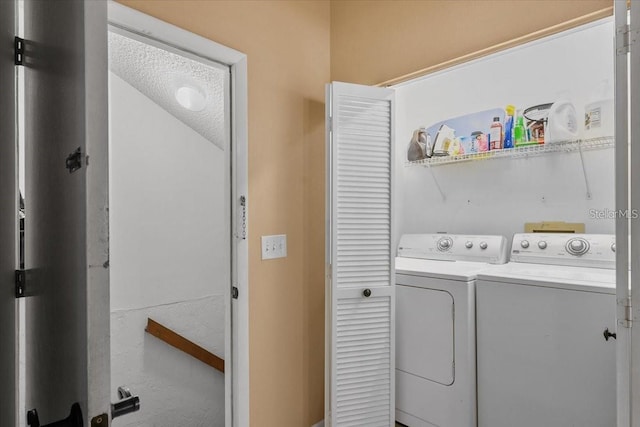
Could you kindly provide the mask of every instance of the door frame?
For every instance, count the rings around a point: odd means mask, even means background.
[[[19,365],[17,338],[18,323],[16,317],[18,312],[15,296],[10,290],[13,283],[12,273],[19,268],[19,261],[15,255],[19,252],[18,245],[18,180],[17,161],[18,153],[15,124],[17,115],[16,108],[16,93],[10,89],[16,80],[15,66],[8,56],[10,42],[17,33],[17,27],[14,17],[17,13],[17,2],[1,2],[0,7],[0,36],[5,46],[3,58],[0,62],[0,86],[8,89],[2,92],[0,99],[0,106],[3,112],[0,119],[0,200],[3,208],[0,214],[0,273],[2,277],[0,290],[0,363],[0,382],[6,385],[0,403],[0,420],[15,426],[19,405],[19,399],[17,370]]]
[[[638,145],[640,133],[640,123],[632,118],[637,117],[639,111],[638,104],[640,97],[640,83],[638,79],[640,71],[640,45],[637,41],[638,27],[640,20],[640,1],[631,1],[628,5],[629,10],[628,14],[629,20],[627,29],[628,40],[616,31],[616,36],[622,39],[622,43],[628,43],[628,65],[628,100],[628,109],[624,110],[624,118],[629,130],[629,140],[625,139],[624,152],[629,155],[628,171],[629,207],[629,261],[630,269],[629,282],[624,282],[628,294],[624,295],[627,303],[622,302],[624,309],[627,336],[628,340],[623,350],[628,351],[628,364],[624,367],[629,369],[629,377],[628,384],[624,381],[623,386],[629,385],[628,397],[628,412],[630,419],[629,425],[637,427],[640,423],[640,403],[638,398],[640,394],[640,334],[638,326],[633,324],[640,318],[640,229],[637,216],[640,209],[640,186],[636,185],[639,176],[638,167],[640,163],[640,149]],[[627,14],[627,1],[615,0],[616,9],[623,18],[620,24],[624,24],[624,19]],[[631,149],[626,151],[627,145]]]
[[[231,212],[231,232],[230,241],[231,261],[231,278],[233,285],[239,289],[238,296],[234,301],[231,296],[231,286],[227,287],[226,296],[225,339],[225,427],[249,427],[249,327],[248,244],[248,173],[248,103],[247,80],[247,58],[245,54],[110,0],[108,6],[108,26],[118,28],[152,39],[189,54],[229,66],[231,71],[230,90],[231,135],[229,139],[231,152],[230,167],[231,186],[230,202]],[[245,197],[245,207],[240,206],[240,197]]]

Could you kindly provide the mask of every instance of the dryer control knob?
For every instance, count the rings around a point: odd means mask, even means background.
[[[469,249],[471,249],[473,246],[473,242],[469,241],[468,240],[465,244],[465,247]]]
[[[566,245],[566,249],[570,254],[578,256],[587,253],[590,247],[589,242],[584,239],[580,238],[573,238],[568,241]]]
[[[538,247],[543,250],[547,248],[547,244],[546,241],[541,241],[539,242],[538,243]]]
[[[616,250],[616,244],[614,243],[613,244],[612,242],[611,249],[614,253]]]
[[[526,240],[524,240],[520,242],[520,246],[525,249],[529,247],[529,242]]]
[[[480,245],[479,245],[482,250],[483,250],[487,249],[488,245],[486,242],[481,242]]]
[[[437,246],[438,250],[443,251],[447,251],[452,247],[453,243],[452,239],[448,237],[444,237],[439,240],[438,239]]]

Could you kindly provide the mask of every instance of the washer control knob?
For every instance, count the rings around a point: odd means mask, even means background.
[[[437,246],[438,250],[443,251],[447,251],[452,247],[453,243],[453,241],[448,237],[444,237],[439,240],[438,239]]]
[[[529,247],[530,244],[529,243],[527,240],[522,240],[520,243],[521,247],[525,249]]]
[[[566,250],[571,254],[577,256],[582,255],[588,252],[590,246],[588,242],[582,238],[573,238],[568,241],[566,245]]]
[[[467,241],[465,244],[465,246],[466,248],[471,249],[473,246],[473,242],[471,241]]]
[[[614,243],[613,244],[612,242],[611,249],[614,253],[616,250],[616,244]]]
[[[487,249],[488,245],[485,241],[481,242],[479,246],[483,250]]]
[[[538,243],[538,247],[543,250],[547,248],[547,242],[545,241],[541,241],[539,242]]]

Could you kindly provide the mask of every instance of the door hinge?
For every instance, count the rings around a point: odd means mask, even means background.
[[[633,312],[632,308],[631,297],[628,297],[621,301],[624,308],[624,319],[618,321],[619,325],[626,328],[631,328],[633,323]]]
[[[15,271],[15,298],[21,298],[34,296],[41,293],[41,286],[37,269],[28,269],[30,270],[20,269]]]
[[[18,269],[20,270],[15,270],[15,297],[18,298],[30,297],[36,295],[36,283],[35,277],[34,270]]]
[[[631,46],[635,43],[638,38],[640,31],[636,29],[631,29],[629,25],[625,24],[616,28],[616,51],[617,55],[624,55],[629,53]]]
[[[633,307],[631,301],[631,297],[628,297],[625,306],[625,327],[631,328],[633,324]]]
[[[21,298],[26,296],[26,270],[15,270],[15,298]]]
[[[14,39],[14,61],[15,65],[19,65],[20,66],[24,65],[24,39],[21,38],[16,36]]]
[[[232,286],[232,298],[234,299],[238,299],[239,293],[239,291],[237,287],[236,286]]]
[[[333,128],[333,118],[332,116],[328,116],[327,119],[327,128],[328,132],[331,132]]]

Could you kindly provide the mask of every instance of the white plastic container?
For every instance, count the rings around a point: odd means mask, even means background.
[[[574,105],[568,98],[563,96],[558,101],[554,102],[549,111],[547,127],[545,131],[545,143],[556,143],[566,141],[570,141],[578,139],[578,119],[576,109]]]

